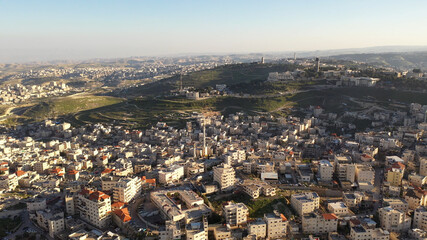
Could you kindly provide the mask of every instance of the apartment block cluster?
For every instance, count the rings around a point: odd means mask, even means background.
[[[126,60],[129,61],[128,66],[123,66],[122,62],[111,62],[96,64],[87,63],[84,67],[80,64],[67,64],[63,66],[43,66],[36,69],[32,69],[28,71],[2,76],[3,80],[15,80],[41,78],[50,78],[73,79],[96,80],[104,82],[108,82],[126,80],[138,80],[150,78],[155,78],[171,76],[177,74],[181,74],[213,68],[219,65],[228,64],[233,61],[226,57],[207,57],[186,57],[178,58],[145,58],[143,57]]]
[[[66,94],[75,89],[68,86],[64,83],[58,82],[50,82],[50,83],[39,85],[26,85],[18,84],[10,86],[7,86],[0,88],[0,96],[1,104],[15,104],[25,102],[26,100],[38,98],[60,96]]]
[[[0,138],[0,184],[3,206],[16,204],[25,201],[27,205],[26,214],[51,237],[62,239],[83,239],[97,236],[99,240],[111,235],[134,237],[147,231],[163,239],[207,239],[210,231],[216,239],[278,239],[312,237],[359,240],[368,239],[386,240],[395,235],[401,238],[422,239],[427,236],[426,209],[427,200],[425,186],[427,179],[426,123],[422,117],[427,107],[419,104],[411,104],[406,115],[393,122],[394,130],[387,129],[342,135],[327,132],[328,127],[335,126],[334,118],[317,107],[308,109],[309,114],[303,118],[293,117],[251,116],[241,113],[224,116],[199,116],[189,121],[183,129],[173,128],[162,122],[146,130],[129,130],[124,127],[104,124],[93,124],[75,128],[68,123],[48,120],[7,130]],[[285,202],[279,202],[269,211],[254,217],[250,206],[232,199],[236,196],[245,196],[254,202],[272,198],[284,199],[283,190],[293,190]],[[26,194],[33,197],[26,200],[6,198],[14,194]],[[223,215],[222,219],[214,223],[211,219],[216,215]],[[378,118],[385,122],[391,119]],[[215,207],[213,201],[220,201]]]

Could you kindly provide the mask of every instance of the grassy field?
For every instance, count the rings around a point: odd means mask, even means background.
[[[421,104],[427,104],[427,94],[414,93],[376,88],[352,88],[340,88],[324,90],[315,90],[282,96],[274,96],[259,98],[246,98],[226,96],[209,98],[200,100],[191,100],[181,97],[157,98],[148,97],[126,100],[114,97],[90,95],[71,96],[43,101],[26,109],[20,117],[33,120],[40,120],[53,117],[61,117],[75,125],[100,122],[121,124],[134,128],[142,128],[149,127],[159,121],[165,122],[172,126],[179,127],[184,126],[186,119],[191,116],[193,112],[220,112],[225,115],[241,111],[251,114],[272,114],[276,116],[286,116],[292,107],[306,108],[312,105],[318,105],[322,107],[328,112],[342,113],[346,111],[356,111],[365,109],[356,102],[368,100],[381,106],[390,108],[393,103],[407,103],[417,102]],[[16,119],[11,118],[4,121],[11,125],[19,123]],[[362,125],[370,124],[361,122]]]
[[[244,98],[225,96],[205,99],[196,101],[178,97],[158,99],[154,98],[139,98],[102,107],[79,112],[73,117],[72,121],[77,124],[82,124],[90,122],[110,122],[115,121],[127,125],[131,125],[135,127],[148,127],[159,121],[163,121],[168,123],[173,126],[181,126],[184,122],[183,118],[190,116],[192,112],[203,112],[210,111],[221,112],[224,114],[234,113],[238,111],[243,111],[251,114],[274,113],[282,113],[282,109],[287,110],[292,107],[298,107],[305,108],[311,105],[319,105],[326,109],[327,112],[332,112],[341,113],[347,111],[355,111],[364,109],[349,98],[360,99],[365,99],[370,98],[382,105],[386,106],[389,102],[389,99],[396,101],[407,103],[416,102],[423,104],[427,104],[427,96],[420,93],[409,93],[373,88],[338,88],[340,89],[318,90],[277,97],[255,98]]]
[[[106,96],[84,95],[79,96],[71,96],[43,101],[27,109],[23,114],[25,117],[37,120],[48,118],[61,116],[91,109],[99,108],[105,106],[107,106],[119,103],[123,101],[122,99],[113,97]]]
[[[285,105],[290,104],[286,97],[262,98],[253,98],[249,99],[234,97],[216,97],[200,100],[191,100],[183,98],[172,98],[162,99],[144,98],[136,99],[95,109],[80,112],[74,116],[73,123],[80,124],[91,122],[106,122],[117,121],[123,124],[128,124],[137,127],[149,127],[150,125],[159,121],[163,121],[173,126],[180,126],[186,122],[182,119],[191,115],[192,111],[201,112],[211,111],[231,113],[239,111],[243,111],[251,113],[267,112],[272,111]]]
[[[234,194],[227,197],[224,197],[218,200],[212,201],[211,202],[214,208],[218,211],[222,208],[222,204],[227,201],[240,202],[245,204],[249,209],[249,218],[259,218],[264,217],[264,214],[271,213],[275,210],[277,210],[288,218],[290,218],[294,215],[291,209],[290,205],[288,205],[285,198],[281,198],[261,197],[257,199],[252,199],[246,194],[243,193],[239,194]]]
[[[291,71],[293,70],[298,66],[286,64],[233,64],[231,65],[225,65],[212,69],[195,72],[182,76],[183,87],[193,87],[197,89],[209,87],[215,87],[216,84],[226,84],[229,86],[244,83],[249,83],[253,81],[264,81],[268,78],[268,73],[278,71],[278,72]],[[180,76],[174,76],[172,77],[161,80],[135,88],[130,89],[125,93],[129,96],[156,96],[166,94],[175,89],[178,89],[180,84]]]

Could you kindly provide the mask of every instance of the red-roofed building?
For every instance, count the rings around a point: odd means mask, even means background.
[[[99,228],[104,229],[110,225],[111,221],[111,197],[103,192],[99,191],[93,191],[89,189],[83,189],[80,193],[77,198],[75,206],[80,218],[94,225]]]
[[[79,171],[75,170],[71,170],[67,172],[67,177],[69,180],[76,181],[79,179],[79,173],[80,175]]]
[[[103,155],[99,157],[96,160],[96,164],[99,166],[106,166],[108,163],[109,157],[105,155]]]
[[[101,176],[107,175],[113,172],[114,170],[115,172],[115,169],[111,169],[107,168],[105,169],[101,172]]]
[[[331,232],[335,232],[337,231],[338,223],[338,218],[335,214],[331,213],[329,213],[323,214],[318,211],[314,211],[316,212],[305,214],[303,215],[302,220],[302,225],[303,233],[308,234],[322,234]]]
[[[156,186],[156,179],[152,178],[154,179],[148,179],[144,176],[140,179],[142,180],[142,184],[143,188],[155,188]]]
[[[60,175],[60,174],[64,175],[65,173],[64,169],[58,168],[54,168],[49,171],[51,175]]]
[[[323,218],[326,220],[334,220],[339,218],[334,214],[332,213],[325,213],[327,214],[322,214]]]
[[[89,195],[89,199],[93,201],[93,200],[98,201],[102,201],[106,199],[108,199],[111,197],[103,192],[99,191],[96,191],[94,192]]]
[[[114,211],[118,209],[122,209],[126,204],[123,202],[115,202],[111,204],[112,211]]]
[[[124,228],[126,223],[128,223],[132,219],[128,210],[128,208],[121,208],[123,209],[118,209],[113,211],[113,220],[119,227]]]
[[[9,173],[9,168],[7,167],[1,167],[0,170],[0,175],[8,175]]]
[[[17,172],[15,173],[19,179],[22,175],[22,177],[26,175],[26,172],[21,170],[17,170],[19,171],[15,171]]]

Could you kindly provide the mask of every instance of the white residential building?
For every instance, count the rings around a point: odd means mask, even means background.
[[[253,222],[248,225],[248,235],[252,235],[256,236],[257,239],[264,239],[266,236],[267,226],[266,222],[260,219],[257,219],[257,221]]]
[[[234,188],[235,184],[235,169],[230,166],[226,164],[222,164],[224,165],[218,166],[213,168],[214,176],[214,181],[218,183],[222,191],[226,191],[231,189]]]
[[[373,184],[375,179],[375,172],[371,165],[366,165],[358,164],[356,170],[356,177],[358,182],[367,182]]]
[[[167,170],[163,170],[159,172],[159,183],[164,184],[168,184],[179,181],[180,179],[184,177],[184,166],[174,165]]]
[[[267,225],[266,233],[266,237],[269,239],[280,239],[286,236],[287,233],[288,223],[287,219],[282,215],[278,215],[278,213],[274,214],[270,213],[264,215],[264,221]]]
[[[353,240],[389,240],[390,236],[389,232],[380,228],[370,228],[366,226],[362,226],[358,225],[359,226],[355,226],[351,227],[350,234],[350,239]]]
[[[383,199],[383,206],[388,206],[392,208],[392,209],[399,210],[406,213],[409,209],[409,205],[404,199],[392,198],[385,198],[387,199]]]
[[[427,231],[427,210],[425,207],[421,206],[414,210],[413,228],[416,228],[421,229],[425,231]]]
[[[337,231],[338,223],[338,218],[335,214],[331,213],[323,214],[317,211],[314,212],[305,214],[302,217],[302,227],[303,233],[318,234],[333,232]]]
[[[133,178],[123,178],[118,181],[116,185],[113,189],[113,198],[115,202],[121,202],[128,203],[130,202],[141,193],[142,184],[141,182],[141,178],[139,177],[135,177]]]
[[[411,226],[411,218],[408,217],[406,213],[399,210],[396,210],[390,207],[383,207],[378,210],[380,218],[381,228],[388,231],[399,232],[403,232],[409,230]]]
[[[42,162],[36,162],[33,166],[34,172],[35,170],[38,174],[42,174],[45,173],[46,170],[49,169],[49,165],[48,162],[44,161]]]
[[[349,210],[347,206],[346,206],[344,202],[336,202],[334,203],[328,203],[328,210],[329,212],[339,216],[347,215],[349,214]]]
[[[308,192],[304,193],[298,194],[293,194],[291,198],[291,205],[298,214],[300,216],[304,215],[306,213],[310,213],[319,208],[320,198],[317,193],[313,192]]]
[[[64,230],[65,230],[64,213],[65,212],[56,212],[48,210],[43,211],[39,210],[40,211],[36,211],[36,214],[37,224],[44,229],[48,231],[50,237],[55,238],[55,235],[59,233]]]
[[[333,166],[329,161],[325,160],[320,160],[319,163],[319,176],[321,181],[327,182],[332,181],[333,174],[334,170]]]
[[[167,220],[166,222],[165,220],[165,230],[163,231],[159,231],[159,236],[160,240],[172,240],[181,239],[182,231],[181,233],[181,228],[179,222],[176,222],[171,220]]]
[[[420,170],[419,172],[421,176],[427,176],[427,158],[420,158]]]
[[[242,203],[232,203],[230,202],[229,204],[224,206],[223,208],[224,216],[225,214],[226,223],[232,227],[247,223],[247,217],[249,213],[249,211],[246,205]]]
[[[105,228],[109,226],[111,221],[111,214],[110,216],[111,208],[111,197],[108,195],[100,191],[92,191],[87,189],[83,189],[78,195],[77,200],[76,207],[78,211],[80,218],[95,226],[99,228]]]

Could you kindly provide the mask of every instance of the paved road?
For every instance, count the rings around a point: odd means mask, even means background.
[[[375,170],[375,176],[373,194],[373,199],[376,200],[374,207],[374,212],[376,212],[380,206],[380,200],[383,198],[381,190],[383,175],[383,168],[379,167],[377,167],[373,170]]]
[[[139,197],[132,203],[128,206],[131,217],[138,227],[143,228],[147,228],[146,224],[140,219],[138,212],[138,207],[142,204],[145,199],[145,197]]]

